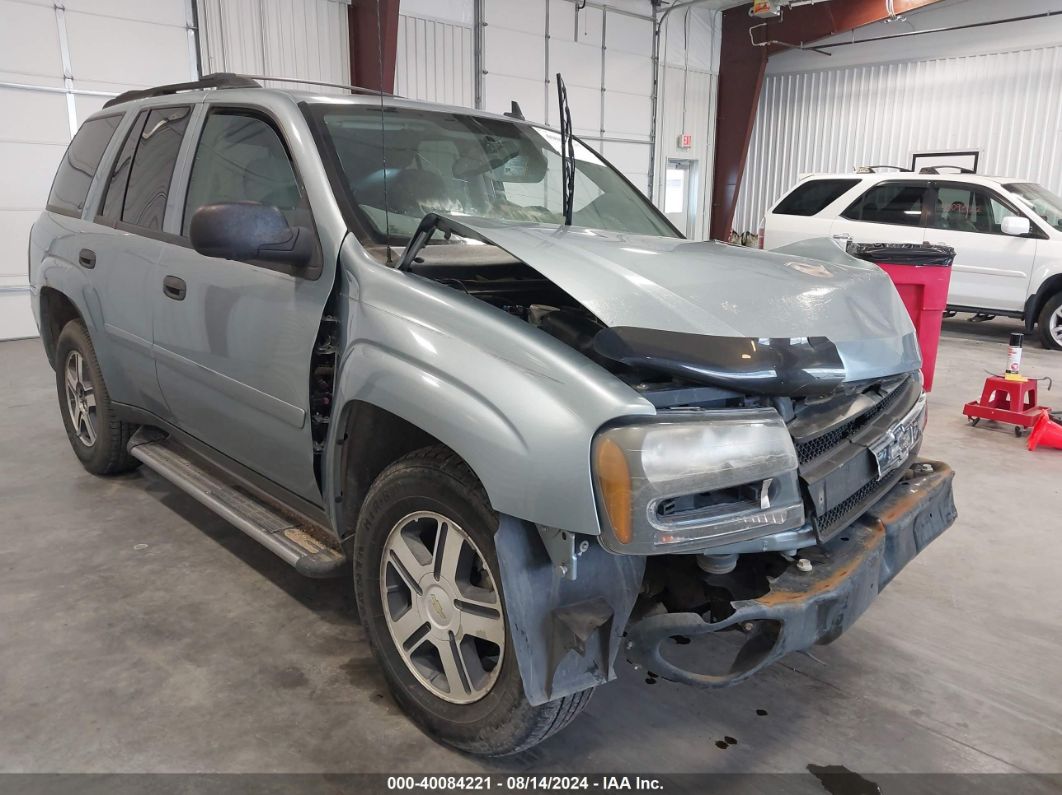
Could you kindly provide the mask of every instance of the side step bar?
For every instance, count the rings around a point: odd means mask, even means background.
[[[128,450],[131,455],[280,557],[303,575],[314,578],[328,578],[342,574],[348,561],[343,552],[324,543],[314,537],[315,524],[262,499],[232,476],[220,469],[210,465],[171,438],[151,429],[141,428],[130,440]]]

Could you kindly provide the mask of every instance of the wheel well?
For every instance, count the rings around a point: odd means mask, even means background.
[[[1029,328],[1039,321],[1039,315],[1044,306],[1050,299],[1054,295],[1062,291],[1062,274],[1055,274],[1047,279],[1041,286],[1036,294],[1030,314]]]
[[[343,448],[339,464],[339,482],[342,488],[340,506],[341,520],[337,523],[341,539],[346,540],[353,536],[365,497],[373,482],[386,467],[408,453],[425,447],[442,444],[439,440],[415,425],[375,405],[361,401],[354,401],[346,406],[340,419],[343,434],[340,438]]]
[[[65,295],[54,288],[42,287],[40,294],[40,328],[42,340],[49,361],[54,368],[56,346],[59,335],[66,324],[72,320],[80,319],[81,315],[71,300]]]

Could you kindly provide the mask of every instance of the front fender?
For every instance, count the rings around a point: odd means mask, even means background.
[[[352,280],[341,293],[345,300],[346,345],[336,374],[334,418],[352,401],[361,401],[383,408],[434,437],[460,455],[480,479],[495,510],[534,523],[595,535],[600,531],[590,474],[590,443],[597,428],[616,417],[656,413],[651,404],[599,366],[521,320],[452,288],[360,259],[345,276]],[[327,505],[333,505],[341,489],[331,476],[325,483]],[[335,451],[339,428],[331,428],[328,450]]]

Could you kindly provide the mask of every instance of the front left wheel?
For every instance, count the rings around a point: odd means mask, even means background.
[[[367,493],[356,531],[354,556],[356,600],[372,648],[397,702],[430,735],[465,752],[494,756],[509,754],[534,746],[569,723],[587,704],[591,690],[534,707],[526,700],[506,616],[494,540],[499,521],[477,479],[460,458],[444,447],[430,447],[411,453],[385,469]]]
[[[131,470],[139,466],[139,461],[128,454],[126,447],[137,427],[117,420],[91,340],[81,320],[71,320],[62,330],[57,341],[55,357],[56,386],[64,424],[72,449],[87,471],[99,475],[111,475]]]

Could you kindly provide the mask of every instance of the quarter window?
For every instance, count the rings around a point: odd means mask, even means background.
[[[92,181],[95,176],[104,152],[122,117],[118,114],[87,120],[74,137],[66,151],[54,179],[48,200],[48,207],[54,211],[80,216]]]
[[[292,225],[310,225],[309,212],[303,197],[287,150],[278,133],[269,122],[255,115],[239,111],[221,110],[213,112],[207,117],[193,163],[183,215],[182,233],[187,236],[192,217],[197,209],[207,204],[246,201],[258,202],[278,207]]]
[[[851,220],[907,226],[922,226],[923,203],[927,185],[895,182],[885,182],[873,187],[846,209],[842,216]]]
[[[801,183],[779,202],[773,213],[778,214],[800,216],[814,216],[860,182],[858,179],[818,179]]]
[[[146,119],[135,143],[136,148],[128,172],[128,179],[121,217],[123,222],[148,231],[161,231],[174,168],[183,137],[190,115],[190,107],[152,109],[146,112]]]

